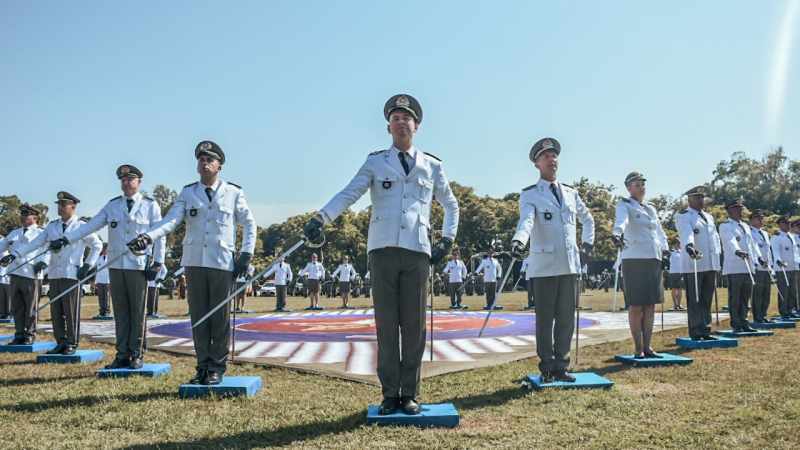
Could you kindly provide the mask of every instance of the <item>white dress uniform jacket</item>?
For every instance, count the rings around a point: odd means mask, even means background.
[[[9,276],[6,275],[7,271],[7,267],[0,266],[0,284],[9,284],[10,282]],[[0,258],[4,257],[9,252],[6,250],[2,250],[4,251],[0,251]],[[2,241],[4,240],[4,237],[0,236],[0,245],[2,245]]]
[[[750,233],[761,254],[761,256],[769,265],[767,268],[763,268],[760,264],[756,264],[758,271],[767,271],[772,273],[773,258],[772,253],[772,249],[769,235],[766,231],[750,226]]]
[[[669,272],[672,274],[681,274],[681,259],[682,251],[674,249],[672,249],[670,253],[670,265]]]
[[[351,264],[341,264],[332,274],[333,278],[339,276],[339,282],[349,282],[353,280],[356,274],[356,272]]]
[[[697,261],[697,272],[718,271],[720,267],[720,260],[721,246],[713,218],[710,214],[690,208],[676,215],[675,222],[680,241],[684,247],[689,244],[693,244],[695,249],[702,252],[702,258]],[[694,273],[694,260],[684,251],[682,252],[680,273]],[[705,220],[701,219],[701,213]]]
[[[249,264],[246,274],[241,276],[236,279],[236,282],[245,282],[254,274],[255,270],[254,266],[250,265]]]
[[[324,278],[325,273],[324,268],[322,264],[318,262],[309,262],[304,269],[299,272],[299,277],[307,274],[309,279],[314,279],[319,280]]]
[[[292,271],[290,265],[284,262],[285,263],[279,263],[274,265],[268,272],[263,275],[264,278],[268,278],[271,274],[275,273],[275,285],[280,286],[287,285],[293,278]]]
[[[431,203],[434,198],[444,207],[443,237],[455,239],[458,221],[459,208],[443,170],[441,161],[412,147],[411,151],[416,152],[414,168],[406,175],[398,157],[398,150],[393,146],[388,149],[370,154],[351,182],[319,211],[326,224],[334,220],[365,193],[370,190],[372,210],[368,236],[368,251],[386,247],[399,247],[431,255],[431,245],[429,237],[429,220]]]
[[[782,232],[782,231],[772,237],[770,241],[773,250],[774,264],[773,268],[776,273],[779,273],[783,271],[794,271],[800,269],[800,265],[795,258],[794,250],[796,247],[795,235],[788,233]],[[778,265],[778,261],[782,261],[788,265],[784,268]]]
[[[524,244],[531,240],[531,262],[527,269],[527,277],[546,277],[580,273],[580,244],[575,241],[578,220],[582,225],[582,242],[593,245],[595,232],[594,219],[574,188],[558,182],[558,191],[561,198],[560,206],[550,190],[550,182],[540,178],[536,184],[522,190],[519,201],[520,221],[513,239]]]
[[[131,198],[135,201],[128,213],[126,197],[120,196],[110,200],[98,214],[77,230],[64,234],[69,242],[73,242],[99,230],[108,224],[109,255],[112,260],[122,253],[127,252],[125,256],[112,262],[108,268],[115,269],[142,270],[147,267],[148,255],[152,254],[155,261],[163,263],[165,259],[165,238],[154,239],[154,246],[148,249],[147,254],[138,256],[128,250],[126,243],[135,238],[157,224],[162,220],[161,209],[157,202],[138,193]]]
[[[665,232],[661,226],[655,206],[646,202],[641,204],[632,198],[618,200],[616,207],[616,218],[613,233],[624,237],[629,246],[621,251],[621,259],[662,259],[662,251],[669,249]]]
[[[729,218],[726,222],[719,224],[719,233],[723,248],[723,252],[725,256],[725,262],[723,265],[723,275],[736,274],[743,274],[747,273],[754,274],[756,269],[758,258],[763,257],[750,232],[749,226]],[[735,254],[737,250],[750,254],[750,260],[744,260]]]
[[[503,271],[501,266],[498,260],[494,258],[484,258],[481,263],[475,271],[476,274],[482,271],[484,272],[484,283],[497,282],[502,276]]]
[[[110,284],[110,276],[109,271],[107,266],[108,259],[107,255],[103,255],[101,254],[98,258],[96,266],[97,273],[95,277],[95,283],[100,284]]]
[[[215,185],[213,198],[210,203],[205,192],[205,186],[198,181],[184,187],[162,222],[148,230],[146,234],[154,241],[174,230],[182,221],[186,221],[186,231],[183,243],[183,254],[181,265],[188,267],[204,267],[232,271],[235,260],[237,223],[243,226],[243,242],[241,246],[241,252],[253,254],[256,240],[256,225],[241,188],[235,185],[218,179]]]
[[[18,228],[11,231],[7,237],[0,242],[0,253],[7,251],[17,257],[5,270],[6,275],[13,270],[11,275],[15,275],[31,279],[35,279],[34,270],[34,265],[38,262],[43,262],[49,265],[51,254],[47,252],[28,263],[24,262],[36,255],[35,251],[20,255],[16,250],[36,239],[39,235],[44,233],[44,228],[39,227],[36,223],[29,227],[27,232],[23,235],[23,228]],[[43,279],[44,274],[40,273],[37,279]],[[6,278],[11,277],[8,274]],[[17,268],[22,265],[23,267]]]
[[[443,271],[443,273],[449,273],[449,283],[459,282],[463,281],[467,274],[467,270],[462,260],[459,259],[455,261],[451,259]]]
[[[77,269],[84,264],[84,255],[85,248],[89,247],[90,251],[86,259],[85,263],[94,266],[102,249],[102,242],[96,234],[90,233],[81,239],[70,241],[70,245],[63,248],[59,253],[51,255],[48,275],[50,279],[70,279],[77,280]],[[56,220],[49,223],[46,227],[44,232],[38,235],[36,239],[21,247],[17,251],[18,255],[34,251],[39,248],[48,246],[50,241],[60,239],[67,233],[77,229],[87,223],[74,216],[66,222],[67,226],[65,231],[62,231],[63,220]]]

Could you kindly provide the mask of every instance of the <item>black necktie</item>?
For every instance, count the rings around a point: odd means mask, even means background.
[[[126,198],[127,208],[128,212],[130,212],[132,208],[134,202],[133,199],[128,198],[127,200]]]
[[[704,215],[702,211],[699,211],[698,213],[700,218],[707,224],[707,220]]]
[[[23,235],[25,235],[28,230],[28,228],[23,228]]]
[[[67,228],[67,224],[62,222],[62,233],[65,232],[66,228]]]
[[[560,196],[559,198],[557,187],[556,189],[555,183],[551,183],[550,185],[550,189],[553,194],[559,205],[561,205]]]
[[[211,187],[206,187],[205,190],[206,193],[209,201],[210,202],[212,201],[213,193],[213,191]]]
[[[402,165],[406,175],[408,175],[410,171],[409,165],[405,157],[405,152],[400,152],[399,151],[398,156]]]

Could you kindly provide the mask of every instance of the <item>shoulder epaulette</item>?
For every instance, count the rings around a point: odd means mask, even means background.
[[[85,223],[88,222],[87,220],[83,218],[81,218],[77,219]]]
[[[438,161],[441,162],[442,160],[434,155],[431,154],[427,152],[423,152],[424,154],[429,156]]]
[[[121,194],[120,196],[118,196],[114,198],[113,198],[110,200],[108,201],[114,201],[122,198]]]
[[[562,183],[561,184],[561,185],[572,189],[576,189],[573,186]]]
[[[688,209],[687,209],[680,211],[679,214],[684,214],[688,213]]]
[[[378,150],[380,151],[376,151],[369,154],[368,156],[372,156],[380,154],[386,151],[387,150]]]
[[[231,185],[240,189],[240,190],[244,189],[242,187],[234,183],[228,181],[227,183],[230,185]]]
[[[528,186],[522,189],[522,191],[526,191],[531,189],[537,185],[535,184]]]
[[[184,186],[184,188],[188,188],[193,186],[199,183],[197,182],[193,182],[195,183],[191,183]]]
[[[151,198],[146,196],[142,196],[144,200],[145,199],[148,200],[152,202],[155,201],[155,200]]]
[[[626,198],[624,198],[621,199],[623,202],[630,203],[630,199]]]

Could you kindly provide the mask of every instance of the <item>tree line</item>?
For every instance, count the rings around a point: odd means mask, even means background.
[[[751,211],[759,209],[767,211],[763,228],[771,234],[777,233],[776,219],[781,215],[800,216],[800,162],[789,158],[781,147],[773,149],[760,159],[749,158],[743,152],[736,152],[727,160],[722,160],[712,172],[712,179],[705,183],[709,196],[706,209],[719,223],[728,219],[724,206],[730,199],[741,197],[746,206],[745,219]],[[473,188],[453,181],[450,185],[460,205],[460,220],[454,249],[460,250],[463,259],[482,253],[491,247],[498,251],[509,245],[519,219],[518,191],[499,198],[477,195]],[[317,252],[327,271],[339,265],[346,254],[357,271],[363,275],[368,270],[367,251],[367,236],[371,214],[371,206],[357,212],[348,209],[336,220],[323,228],[328,242],[318,250],[302,246],[286,259],[296,273],[306,265],[312,253]],[[613,194],[615,186],[592,181],[584,177],[572,184],[594,216],[596,233],[593,259],[611,261],[617,253],[610,240],[614,222],[616,203],[623,197]],[[253,263],[258,272],[300,239],[305,225],[317,211],[311,211],[265,227],[258,227]],[[674,195],[662,195],[646,199],[656,205],[663,228],[670,240],[677,235],[674,222],[676,214],[688,206],[681,192]],[[18,212],[21,201],[16,195],[0,196],[0,236],[19,227]],[[167,237],[166,263],[170,272],[179,269],[185,227],[183,223]],[[161,184],[155,186],[149,196],[157,202],[165,215],[177,197],[177,192]],[[436,233],[442,229],[443,209],[434,201],[430,221]],[[46,225],[48,207],[41,203],[31,204],[41,211],[40,225]],[[444,259],[435,269],[439,273],[447,263]],[[239,226],[238,238],[241,243],[242,230]],[[684,190],[693,186],[679,186]]]

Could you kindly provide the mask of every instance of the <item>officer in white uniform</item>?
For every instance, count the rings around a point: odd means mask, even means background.
[[[96,234],[90,233],[81,239],[76,239],[55,249],[50,248],[52,254],[48,268],[49,272],[50,287],[49,294],[51,299],[74,286],[80,280],[86,277],[90,270],[94,267],[102,249],[102,242]],[[57,301],[50,304],[53,332],[58,345],[47,353],[69,355],[74,354],[79,343],[80,304],[79,297],[83,288],[77,287]],[[87,223],[75,215],[76,206],[81,200],[67,192],[61,191],[57,195],[58,214],[62,220],[51,221],[47,226],[44,233],[39,234],[37,238],[16,250],[18,257],[45,246],[51,241],[61,240],[64,236]],[[87,247],[91,250],[84,261],[84,252]]]
[[[789,216],[782,216],[777,221],[780,231],[769,240],[773,251],[774,264],[773,269],[776,273],[777,287],[780,294],[778,298],[779,302],[779,314],[783,319],[800,317],[792,311],[789,300],[796,291],[798,287],[795,281],[795,275],[800,268],[800,266],[795,259],[794,249],[796,248],[795,236],[790,232],[791,225],[790,224],[791,220]]]
[[[228,296],[235,278],[244,274],[250,264],[256,241],[256,225],[241,187],[218,178],[226,156],[215,142],[203,141],[194,149],[200,181],[185,186],[166,215],[163,221],[127,244],[137,251],[145,248],[154,241],[175,230],[181,222],[185,221],[186,227],[181,265],[186,267],[189,308],[193,325]],[[192,330],[197,362],[197,374],[188,383],[195,384],[215,385],[220,383],[225,370],[229,352],[230,330],[230,308],[226,306],[219,309],[205,321]],[[237,225],[243,226],[243,239],[239,257],[234,261],[236,250]]]
[[[339,291],[341,294],[343,304],[342,308],[346,309],[349,308],[349,299],[351,288],[351,282],[355,280],[356,272],[352,265],[349,264],[349,260],[347,256],[343,256],[343,261],[333,273],[333,278],[338,276],[339,282]]]
[[[467,274],[467,269],[464,263],[460,259],[460,254],[457,250],[452,253],[452,259],[448,263],[442,273],[449,273],[449,287],[451,299],[451,307],[462,308],[462,293],[463,289],[460,289]]]
[[[754,275],[755,283],[753,294],[752,309],[754,322],[761,323],[771,323],[774,321],[766,317],[770,302],[772,279],[772,267],[774,260],[768,232],[762,230],[763,224],[764,210],[758,210],[750,214],[749,218],[750,222],[750,233],[764,260],[768,263],[767,268],[757,263],[757,270]]]
[[[385,401],[379,406],[379,414],[390,414],[401,405],[406,414],[418,414],[420,410],[415,398],[419,393],[421,362],[425,347],[425,310],[430,266],[443,258],[448,252],[456,235],[458,220],[458,205],[439,159],[414,147],[413,138],[422,120],[422,108],[411,95],[400,94],[389,99],[384,108],[384,115],[388,122],[387,131],[392,135],[393,145],[388,149],[370,154],[352,181],[313,217],[305,229],[305,235],[313,240],[317,237],[321,226],[334,220],[369,190],[373,209],[369,227],[368,248],[373,285],[378,347],[377,370]],[[444,215],[442,237],[434,246],[430,240],[430,207],[434,198],[444,207]],[[398,335],[399,327],[402,341]]]
[[[38,319],[38,314],[31,315],[37,308],[43,272],[50,262],[51,254],[47,252],[30,261],[38,253],[32,251],[17,258],[17,250],[21,247],[36,239],[40,234],[44,233],[44,229],[37,225],[40,212],[32,206],[25,204],[20,206],[20,228],[12,230],[4,240],[0,241],[0,252],[10,252],[0,260],[0,265],[4,266],[8,275],[10,307],[10,311],[6,311],[7,316],[13,313],[15,329],[15,337],[9,345],[27,345],[34,343]]]
[[[10,291],[9,280],[9,276],[6,275],[7,271],[6,267],[0,265],[0,319],[8,319],[12,318],[11,313]],[[9,251],[5,250],[0,251],[0,257],[4,257]],[[6,238],[0,234],[0,244]]]
[[[325,272],[323,265],[317,261],[317,256],[315,252],[311,257],[311,261],[299,272],[299,276],[307,276],[308,289],[310,300],[310,308],[318,308],[320,280],[324,280]]]
[[[153,199],[143,196],[139,191],[144,174],[134,165],[125,164],[117,168],[115,174],[119,181],[123,195],[113,198],[90,220],[82,227],[65,235],[64,240],[51,243],[51,249],[55,249],[86,236],[108,226],[108,251],[112,262],[108,265],[111,290],[111,300],[114,312],[116,347],[116,354],[113,362],[105,366],[106,369],[117,369],[127,367],[138,369],[142,368],[145,346],[144,328],[147,287],[148,281],[156,279],[165,257],[165,238],[157,239],[152,249],[147,250],[154,261],[148,268],[148,254],[136,255],[125,246],[127,242],[162,220],[161,207]]]
[[[158,315],[159,295],[159,290],[161,287],[161,282],[166,277],[167,269],[165,265],[161,264],[158,271],[155,279],[148,281],[147,296],[147,303],[146,307],[147,311],[147,315]]]
[[[486,256],[478,267],[474,272],[476,276],[482,272],[484,276],[484,284],[487,307],[488,308],[493,304],[497,291],[497,281],[501,278],[503,273],[502,268],[498,260],[493,257],[493,249],[488,248]]]
[[[95,278],[95,284],[98,297],[99,309],[98,316],[105,316],[110,315],[111,311],[110,277],[109,270],[106,266],[108,262],[108,243],[103,243],[101,254],[98,258],[95,268],[96,273]]]
[[[684,251],[681,257],[681,271],[684,275],[684,282],[687,294],[688,323],[690,338],[697,341],[704,340],[717,340],[711,333],[711,307],[716,281],[716,275],[720,268],[720,258],[721,246],[719,236],[712,216],[704,211],[706,190],[704,186],[698,186],[687,191],[689,208],[676,215],[675,224],[680,239],[684,246]],[[699,294],[695,289],[695,278]]]
[[[719,233],[725,259],[723,266],[723,276],[729,276],[729,285],[730,299],[729,310],[733,332],[757,332],[748,323],[748,306],[753,286],[752,277],[756,270],[756,265],[764,267],[768,266],[753,238],[749,227],[742,222],[744,208],[741,198],[737,198],[725,204],[729,219],[719,225]]]
[[[567,372],[570,361],[570,346],[575,326],[575,310],[577,305],[578,279],[582,266],[586,264],[594,242],[594,219],[575,189],[557,181],[556,176],[561,148],[557,139],[543,138],[530,149],[529,158],[540,172],[540,178],[537,183],[523,189],[519,199],[520,219],[512,243],[512,253],[518,254],[523,252],[530,237],[531,260],[526,273],[535,278],[537,354],[540,358],[541,379],[545,382],[556,381],[574,382],[576,378]],[[580,247],[577,242],[577,221],[582,224],[582,243]]]
[[[683,284],[683,279],[681,271],[681,242],[679,238],[674,238],[672,241],[673,248],[670,253],[669,284],[672,294],[674,309],[678,310],[682,310],[686,309],[682,305],[682,292],[685,287]]]
[[[283,311],[286,306],[287,287],[293,278],[291,266],[282,258],[278,264],[274,265],[272,269],[262,276],[267,279],[270,275],[274,274],[277,300],[276,307],[276,311]]]
[[[789,291],[789,308],[792,313],[796,315],[800,312],[800,219],[796,219],[791,222],[792,235],[795,242],[795,249],[794,256],[795,262],[799,269],[795,273],[794,278],[792,281],[797,288]]]

